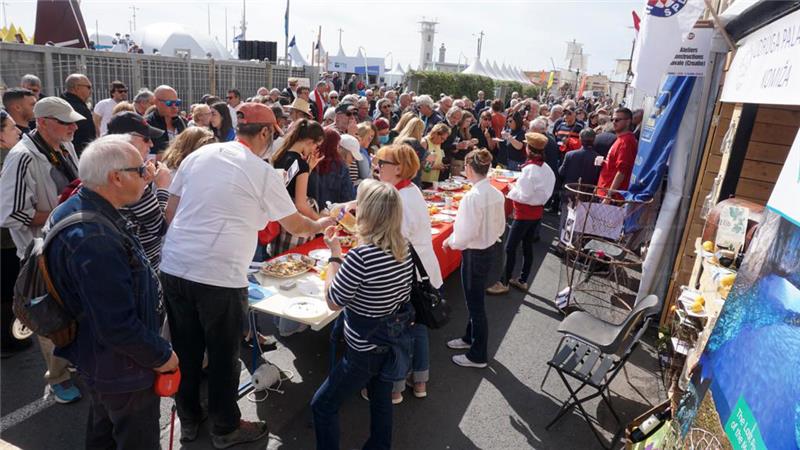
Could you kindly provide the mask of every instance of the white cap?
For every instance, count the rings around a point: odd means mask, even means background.
[[[360,152],[360,146],[358,140],[354,136],[347,134],[342,134],[341,137],[340,146],[350,152],[353,157],[357,162],[363,160],[363,156]]]
[[[335,118],[335,108],[333,107],[328,107],[325,112],[323,116],[323,120],[334,120]]]
[[[74,123],[85,119],[85,117],[75,111],[70,104],[61,98],[57,97],[45,97],[37,102],[34,106],[33,110],[35,118],[53,118],[66,123]]]

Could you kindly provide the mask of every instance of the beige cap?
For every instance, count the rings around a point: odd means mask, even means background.
[[[312,116],[311,112],[310,105],[307,101],[299,97],[294,100],[292,104],[288,106],[288,108],[297,110],[304,113],[309,117]]]
[[[85,117],[75,111],[70,104],[61,98],[57,97],[45,97],[37,102],[34,106],[34,116],[37,118],[53,118],[62,122],[71,123],[77,122],[85,119]]]

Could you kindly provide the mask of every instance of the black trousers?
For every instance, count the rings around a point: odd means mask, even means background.
[[[100,393],[90,388],[91,405],[87,423],[86,450],[160,449],[160,431],[159,427],[160,409],[160,399],[151,388],[128,393],[112,394]]]
[[[238,428],[241,415],[237,402],[240,370],[239,359],[242,334],[242,302],[247,300],[247,288],[227,288],[202,284],[167,274],[162,272],[161,277],[165,297],[173,347],[180,360],[181,382],[176,398],[177,411],[182,423],[199,423],[202,419],[200,400],[200,388],[202,377],[202,363],[205,350],[208,354],[208,386],[209,414],[212,424],[212,434],[226,434]]]

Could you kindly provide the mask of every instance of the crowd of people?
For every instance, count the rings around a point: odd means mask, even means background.
[[[509,285],[526,291],[542,214],[564,210],[570,199],[563,185],[577,182],[613,193],[627,188],[636,154],[641,115],[601,98],[530,99],[513,92],[507,102],[478,92],[475,99],[428,95],[377,87],[369,90],[354,77],[327,76],[310,87],[291,77],[284,90],[261,88],[246,99],[238,89],[229,89],[224,99],[210,94],[188,106],[168,84],[138,91],[130,101],[127,85],[116,80],[108,88],[108,97],[89,107],[94,87],[87,75],[68,75],[61,96],[43,97],[41,81],[31,74],[3,94],[0,129],[3,248],[3,321],[10,316],[8,289],[31,241],[74,212],[94,212],[108,220],[82,222],[66,228],[46,251],[55,286],[78,325],[75,341],[57,349],[46,337],[37,337],[47,366],[45,378],[57,403],[72,403],[83,396],[68,369],[73,365],[85,382],[92,402],[86,446],[127,448],[158,447],[158,399],[151,388],[156,374],[180,369],[182,378],[176,399],[183,443],[196,440],[200,424],[209,417],[213,446],[220,448],[260,439],[268,433],[266,422],[242,420],[237,402],[240,344],[267,340],[246,325],[249,263],[276,256],[322,233],[331,252],[324,294],[330,310],[345,309],[333,331],[342,334],[348,348],[311,400],[318,448],[339,448],[338,408],[346,397],[359,392],[370,401],[371,428],[367,448],[389,448],[391,441],[391,405],[401,402],[407,384],[418,399],[427,396],[429,339],[427,327],[414,323],[409,294],[415,254],[437,290],[444,284],[432,241],[429,216],[422,190],[459,175],[473,185],[460,201],[452,235],[442,245],[462,252],[461,278],[469,317],[464,334],[445,343],[449,348],[465,352],[451,357],[457,366],[487,368],[488,321],[483,295],[509,292]],[[357,246],[343,256],[329,211],[333,204],[355,211]],[[507,235],[505,197],[486,177],[497,166],[520,172],[507,197],[514,204]],[[277,329],[284,337],[303,330],[304,325],[281,319]],[[505,245],[505,269],[493,285],[488,268],[502,256]],[[3,354],[14,353],[23,343],[3,334]],[[200,406],[200,384],[208,377],[208,408]],[[523,248],[523,270],[514,276],[516,250]],[[278,234],[265,233],[270,224],[279,226]],[[169,339],[161,332],[168,323]]]

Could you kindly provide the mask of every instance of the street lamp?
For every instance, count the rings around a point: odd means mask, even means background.
[[[365,49],[362,45],[357,48],[362,51],[362,55],[364,62],[365,75],[366,85],[369,85],[369,80],[368,67],[366,54],[367,54]]]

